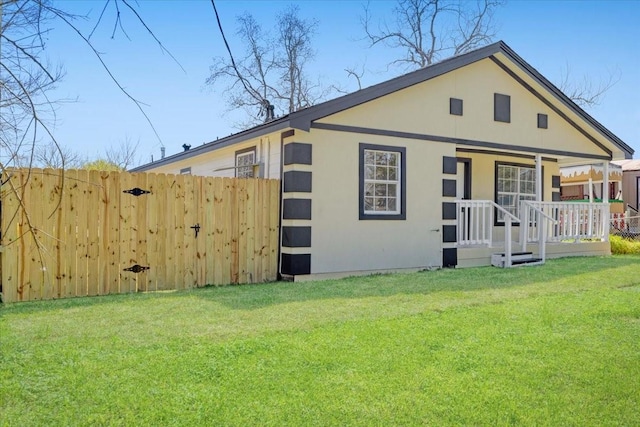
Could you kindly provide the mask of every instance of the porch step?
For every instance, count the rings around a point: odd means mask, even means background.
[[[543,264],[542,258],[533,257],[533,252],[515,252],[511,254],[511,267],[521,266],[528,265],[538,265]],[[491,256],[491,264],[496,267],[505,268],[506,257],[504,253],[496,253]]]

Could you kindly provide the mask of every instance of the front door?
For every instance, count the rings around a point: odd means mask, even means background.
[[[471,198],[471,190],[470,186],[471,182],[471,160],[464,158],[458,158],[456,180],[457,184],[456,189],[456,200],[467,200]],[[470,216],[467,216],[464,207],[459,213],[460,216],[458,226],[463,228],[458,231],[458,235],[466,239],[470,237],[468,233],[470,229]]]
[[[471,199],[471,174],[470,176],[471,168],[471,159],[463,158],[458,158],[457,165],[457,180],[456,199]]]

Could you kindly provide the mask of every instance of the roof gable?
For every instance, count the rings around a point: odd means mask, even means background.
[[[635,151],[577,105],[508,46],[502,40],[462,55],[450,58],[429,66],[354,92],[295,112],[275,120],[206,144],[189,151],[176,154],[154,163],[141,166],[131,171],[147,170],[160,164],[164,164],[244,141],[249,137],[255,137],[278,130],[291,128],[309,131],[314,121],[407,88],[485,59],[489,58],[522,84],[526,86],[531,86],[528,82],[535,84],[541,91],[534,89],[534,93],[568,121],[573,123],[582,122],[579,127],[584,135],[601,148],[610,153],[598,140],[602,138],[623,153],[625,158],[631,158]]]
[[[626,158],[630,158],[635,151],[577,105],[541,74],[519,56],[503,40],[459,56],[453,57],[432,65],[341,97],[290,114],[289,123],[291,127],[307,131],[311,128],[312,122],[319,119],[356,106],[423,82],[484,59],[489,58],[501,66],[522,84],[528,85],[522,78],[518,78],[518,74],[523,74],[527,76],[538,85],[543,88],[544,94],[537,93],[551,105],[548,98],[563,108],[557,108],[558,113],[563,114],[562,109],[567,110],[571,115],[580,120],[623,152]],[[591,135],[590,139],[597,145],[601,144]],[[565,119],[576,122],[570,117],[564,113]],[[512,72],[515,68],[519,73]]]

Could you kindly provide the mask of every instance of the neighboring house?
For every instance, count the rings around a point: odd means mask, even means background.
[[[602,164],[590,165],[566,166],[560,168],[561,180],[561,201],[601,201],[604,193],[604,171],[605,167]],[[623,172],[621,167],[616,162],[612,162],[607,165],[610,209],[611,213],[621,214],[624,212],[623,193]]]
[[[133,172],[186,173],[220,176],[255,176],[282,179],[281,246],[281,274],[299,279],[369,272],[407,270],[441,267],[487,265],[502,255],[501,265],[517,264],[511,250],[532,249],[539,257],[610,253],[608,242],[608,204],[560,203],[560,167],[630,158],[634,151],[575,104],[503,42],[499,42],[339,98],[301,110],[253,128],[134,169]],[[604,200],[608,200],[606,177]]]
[[[636,159],[634,160],[628,159],[624,160],[614,161],[613,163],[621,167],[623,176],[622,196],[626,206],[633,212],[629,212],[634,216],[637,216],[640,209],[640,160]]]

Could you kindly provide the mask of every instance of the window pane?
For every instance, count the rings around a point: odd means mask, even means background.
[[[375,165],[375,154],[374,152],[369,150],[365,150],[364,157],[365,165]]]
[[[376,174],[375,179],[378,180],[387,180],[387,168],[385,167],[378,167],[380,166],[376,167]]]
[[[390,197],[397,197],[397,185],[395,184],[388,184],[387,187],[387,196]]]
[[[374,202],[374,198],[372,197],[365,197],[364,200],[364,209],[365,211],[369,211],[373,210]]]
[[[387,185],[385,184],[375,184],[375,195],[378,196],[383,197],[387,195]]]
[[[367,180],[371,180],[375,178],[375,166],[365,166],[365,174],[364,179]]]
[[[386,205],[386,199],[384,198],[376,198],[376,211],[385,211],[387,210]]]
[[[399,153],[388,153],[390,154],[389,161],[389,165],[392,166],[396,166],[398,165],[398,161]]]
[[[366,183],[365,186],[365,196],[373,196],[374,192],[374,184],[370,183]]]
[[[393,181],[397,181],[397,167],[390,167],[388,170],[388,180]]]
[[[376,152],[375,155],[376,155],[375,160],[376,165],[387,165],[387,157],[385,152]]]
[[[391,211],[397,211],[396,203],[397,199],[394,197],[390,198],[388,198],[387,203],[388,209]]]

